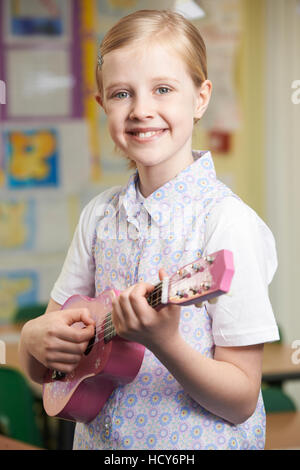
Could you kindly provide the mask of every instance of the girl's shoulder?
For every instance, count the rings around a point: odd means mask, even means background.
[[[214,204],[210,211],[210,216],[207,220],[212,224],[221,224],[230,227],[248,225],[252,226],[253,228],[257,228],[263,231],[270,231],[270,230],[264,221],[257,213],[254,209],[253,209],[239,197],[233,193],[231,193],[222,198],[218,203]]]
[[[223,248],[231,249],[235,253],[245,258],[250,256],[253,261],[255,256],[261,265],[265,265],[266,279],[270,282],[277,267],[277,261],[276,244],[274,236],[270,228],[260,216],[252,208],[239,198],[233,194],[224,198],[217,204],[213,206],[207,218],[204,241],[205,245],[211,245],[209,250],[215,250]]]

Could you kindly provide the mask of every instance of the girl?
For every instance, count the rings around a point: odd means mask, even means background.
[[[83,211],[62,271],[52,291],[46,314],[25,324],[22,334],[20,349],[24,368],[34,380],[41,382],[47,367],[69,373],[76,367],[94,331],[93,321],[86,309],[58,310],[72,294],[97,295],[111,285],[124,292],[113,303],[112,319],[119,336],[146,345],[146,353],[139,373],[132,383],[116,388],[99,415],[88,425],[77,423],[73,448],[112,449],[258,449],[264,448],[265,414],[260,391],[263,342],[278,340],[278,331],[266,289],[276,271],[276,254],[273,236],[261,219],[228,188],[217,180],[210,151],[191,151],[193,124],[202,117],[209,103],[212,85],[207,78],[205,45],[197,29],[180,15],[170,11],[136,11],[120,20],[106,35],[101,45],[97,69],[98,92],[96,99],[107,115],[109,130],[113,141],[136,169],[125,187],[113,187],[93,199]],[[147,304],[146,298],[160,278],[172,274],[180,267],[201,256],[224,248],[234,252],[235,273],[230,294],[221,296],[214,303],[204,302],[202,308],[167,306],[158,312]],[[83,320],[88,327],[81,331],[70,328],[73,322]]]

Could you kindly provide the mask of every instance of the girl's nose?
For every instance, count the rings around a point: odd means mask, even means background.
[[[132,120],[136,119],[141,120],[149,118],[152,118],[154,115],[154,111],[153,104],[150,98],[148,96],[148,98],[140,96],[141,97],[135,97],[135,98],[132,103],[132,106],[130,111],[129,118]]]

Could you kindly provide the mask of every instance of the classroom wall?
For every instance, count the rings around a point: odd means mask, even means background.
[[[264,139],[265,131],[264,81],[265,67],[265,0],[241,0],[239,3],[241,23],[240,42],[237,48],[236,59],[232,69],[233,79],[241,114],[240,126],[232,134],[232,148],[227,154],[215,152],[213,155],[218,176],[231,186],[233,190],[263,218],[266,218],[265,153],[265,143]],[[210,145],[206,135],[200,128],[195,139],[195,146],[203,148]],[[201,20],[199,26],[201,32]]]
[[[240,122],[230,134],[231,144],[228,152],[212,151],[218,176],[227,184],[266,221],[274,235],[278,252],[278,269],[269,291],[275,315],[283,335],[283,340],[292,345],[293,341],[300,340],[300,317],[297,297],[300,259],[300,253],[298,245],[300,237],[299,211],[300,197],[298,179],[300,173],[298,153],[300,146],[299,124],[300,120],[300,104],[296,105],[291,100],[293,81],[300,80],[299,46],[300,42],[300,8],[298,0],[242,0],[235,2],[224,0],[207,0],[202,2],[203,6],[214,10],[217,16],[235,7],[240,20],[239,37],[231,70],[231,78],[240,112]],[[200,149],[211,149],[211,143],[204,115],[203,122],[196,124],[192,147]],[[286,387],[300,408],[300,384],[292,381]],[[99,20],[102,29],[109,27],[115,18],[105,15],[98,1]],[[207,20],[194,20],[210,47],[206,28]],[[109,142],[107,131],[103,126],[102,142]],[[139,8],[147,6],[148,2],[138,2]],[[208,72],[210,77],[210,58],[208,54]],[[165,7],[160,1],[159,9]]]
[[[95,43],[93,25],[86,14],[94,2],[79,0],[65,0],[57,4],[58,12],[53,16],[49,2],[0,0],[0,81],[5,84],[5,97],[1,96],[0,111],[0,325],[11,321],[19,307],[34,303],[47,302],[52,286],[58,275],[71,239],[79,213],[89,196],[89,185],[93,183],[99,156],[97,146],[93,139],[93,124],[98,123],[89,108],[91,91],[86,80],[82,51]],[[93,68],[95,61],[96,51],[93,55]]]
[[[217,19],[218,13],[235,10],[239,24],[235,29],[237,37],[232,64],[228,61],[227,67],[230,81],[235,93],[236,105],[240,114],[236,128],[230,132],[230,148],[227,152],[213,151],[214,160],[219,177],[231,186],[234,191],[238,194],[263,217],[265,213],[265,199],[264,140],[264,114],[263,97],[264,75],[264,0],[207,0],[202,2],[204,10],[209,7]],[[113,184],[125,182],[128,174],[115,171],[110,174],[107,168],[115,166],[119,167],[122,161],[114,153],[112,143],[105,124],[105,114],[100,110],[101,158],[104,168],[106,181]],[[120,17],[137,9],[146,8],[155,8],[155,4],[144,1],[135,2],[134,8],[107,8],[107,2],[97,1],[98,15],[98,37],[99,43],[104,34]],[[211,74],[214,65],[210,52],[211,37],[208,27],[215,23],[217,30],[217,22],[210,17],[192,21],[198,27],[208,47],[208,78],[213,81],[213,92],[210,107],[215,107],[215,89],[218,85]],[[209,137],[211,119],[207,120],[205,115],[202,121],[195,126],[193,142],[193,148],[211,149],[211,141]],[[161,9],[172,6],[172,1],[159,2],[157,7]],[[213,44],[212,49],[212,55],[219,48]]]
[[[0,78],[7,82],[7,103],[0,106],[0,221],[5,229],[0,240],[0,324],[11,320],[18,306],[33,302],[47,302],[53,284],[60,270],[81,210],[93,196],[110,186],[126,183],[131,172],[127,170],[127,162],[116,154],[113,143],[109,135],[104,114],[97,106],[94,100],[95,85],[94,76],[97,47],[107,30],[121,17],[137,9],[150,8],[172,8],[175,0],[154,1],[140,0],[77,0],[62,3],[74,7],[73,13],[62,18],[71,24],[71,44],[67,34],[62,36],[57,44],[50,36],[39,41],[29,37],[13,37],[11,17],[4,8],[13,3],[0,1],[0,9],[5,18],[0,27]],[[209,14],[199,25],[208,46],[213,52],[209,57],[209,72],[214,84],[214,92],[209,109],[203,119],[195,129],[194,148],[211,149],[211,130],[223,131],[231,141],[227,152],[213,152],[219,176],[259,211],[262,211],[263,203],[258,191],[254,194],[249,188],[248,180],[252,180],[254,172],[260,173],[260,169],[250,165],[247,150],[248,123],[251,119],[245,98],[251,101],[247,94],[248,38],[250,34],[247,9],[252,8],[249,0],[203,0],[203,7]],[[45,127],[56,137],[56,147],[53,156],[58,174],[58,179],[50,184],[30,178],[17,187],[10,184],[10,155],[9,137],[11,132],[20,130],[26,138],[39,127]],[[43,93],[35,91],[31,104],[22,86],[40,86],[38,79],[41,75],[45,77],[52,86]],[[22,22],[22,9],[30,8],[33,16],[38,14],[31,5],[43,8],[39,2],[29,4],[24,1],[18,3],[20,11],[11,12],[17,21]],[[65,87],[59,96],[54,94],[52,98],[54,79],[63,80]],[[60,55],[61,62],[50,63],[46,59],[50,51]],[[223,50],[226,54],[218,80],[214,80]],[[228,33],[233,35],[233,41],[221,43]],[[221,85],[225,87],[225,97],[217,88]],[[23,234],[23,239],[16,239],[16,233]],[[228,102],[231,111],[224,115]],[[44,59],[34,61],[35,54]],[[68,53],[70,57],[71,69],[68,64]],[[29,58],[33,66],[28,67]],[[22,76],[31,79],[20,80]],[[25,150],[30,153],[30,145]]]
[[[274,226],[276,236],[282,224],[275,220],[276,209],[270,196],[267,184],[271,177],[267,163],[270,145],[266,140],[267,118],[267,109],[266,92],[271,93],[269,103],[280,90],[275,90],[273,96],[266,82],[267,70],[267,58],[272,56],[272,39],[267,35],[267,21],[271,22],[268,27],[270,30],[274,21],[267,13],[267,0],[203,0],[203,7],[210,13],[207,19],[195,21],[208,45],[208,72],[214,86],[213,95],[209,109],[201,122],[196,125],[193,140],[193,147],[200,149],[211,149],[210,125],[220,99],[219,110],[223,112],[222,126],[230,137],[230,144],[227,151],[212,150],[218,175],[227,184],[266,221]],[[46,302],[55,278],[59,271],[82,208],[94,195],[112,185],[124,184],[131,172],[126,170],[126,162],[116,154],[107,128],[105,115],[94,102],[93,94],[95,90],[94,75],[94,64],[97,53],[97,47],[107,30],[122,16],[137,9],[146,8],[170,8],[174,4],[174,0],[154,1],[149,7],[149,1],[143,0],[120,1],[106,0],[76,0],[82,19],[80,30],[83,34],[82,50],[84,53],[82,63],[84,84],[85,105],[84,111],[86,118],[91,124],[88,128],[89,151],[81,159],[91,165],[90,176],[78,191],[69,191],[61,200],[52,192],[55,208],[55,200],[60,201],[59,207],[65,210],[68,235],[65,245],[47,252],[35,248],[12,250],[0,250],[1,259],[0,270],[11,270],[21,266],[35,269],[41,267],[48,272],[50,265],[53,275],[45,282],[41,282],[42,290],[37,299]],[[228,55],[228,62],[225,61],[224,70],[227,74],[226,92],[236,115],[227,130],[224,121],[224,113],[227,109],[222,100],[224,98],[218,89],[218,83],[222,77],[216,78],[216,65],[211,51],[220,53],[221,47],[214,37],[218,32],[218,24],[234,31],[233,53]],[[285,316],[282,318],[282,301],[271,288],[275,311],[279,316],[284,329],[286,324]],[[45,232],[55,234],[55,230],[48,219],[43,222]],[[289,335],[299,326],[290,316],[288,322]],[[281,1],[281,15],[283,19],[286,8],[286,3]],[[8,197],[4,189],[2,192],[0,180],[0,194],[2,199]],[[289,267],[283,258],[284,272],[289,272]],[[268,3],[268,8],[274,10],[273,3]],[[7,300],[0,295],[0,303]],[[297,0],[288,0],[289,6]],[[288,53],[288,43],[286,43],[285,55]],[[24,190],[25,201],[29,193]],[[277,40],[282,43],[284,36]],[[295,309],[293,303],[289,310]],[[16,306],[19,301],[16,295]],[[228,17],[233,24],[228,23]],[[43,211],[44,218],[47,209]]]
[[[266,0],[266,67],[265,82],[266,134],[265,140],[266,158],[266,187],[267,217],[276,239],[278,258],[278,269],[270,289],[271,298],[278,321],[282,328],[283,340],[291,346],[291,354],[296,351],[300,341],[300,318],[298,293],[299,289],[299,280],[300,252],[299,248],[300,230],[299,208],[300,202],[300,189],[299,185],[300,163],[299,155],[300,143],[299,125],[300,121],[300,61],[299,57],[300,31],[300,5],[298,0]],[[300,408],[300,383],[295,381],[289,383],[286,388],[293,396]]]

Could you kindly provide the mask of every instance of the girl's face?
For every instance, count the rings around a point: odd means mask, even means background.
[[[204,82],[200,88],[196,88],[189,74],[183,61],[175,54],[170,53],[168,49],[154,43],[150,46],[135,46],[118,49],[106,54],[102,68],[103,86],[103,96],[97,98],[107,115],[110,134],[116,145],[131,158],[135,161],[138,169],[157,166],[162,169],[167,169],[166,165],[173,168],[172,173],[179,171],[193,161],[191,151],[194,118],[201,118],[208,104],[210,93],[209,81]]]

